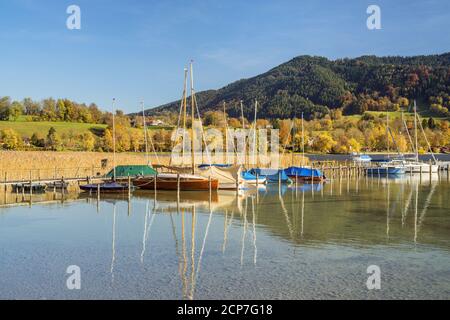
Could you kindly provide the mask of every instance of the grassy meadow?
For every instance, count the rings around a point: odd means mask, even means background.
[[[71,132],[82,133],[93,130],[97,131],[106,129],[107,125],[97,124],[82,123],[72,122],[61,122],[39,121],[27,121],[25,117],[21,117],[15,121],[0,121],[0,130],[7,129],[12,129],[19,133],[22,136],[27,137],[31,137],[33,133],[40,133],[44,135],[48,132],[51,127],[55,128],[56,131],[61,134],[68,134]]]

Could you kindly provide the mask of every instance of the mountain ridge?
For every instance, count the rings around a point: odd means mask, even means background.
[[[344,58],[332,60],[318,56],[301,55],[281,64],[253,77],[238,80],[218,89],[207,90],[196,93],[199,109],[202,114],[208,111],[222,110],[224,100],[227,105],[227,113],[232,117],[241,117],[240,103],[242,99],[244,115],[252,120],[254,111],[254,101],[258,100],[258,116],[262,118],[291,118],[299,115],[303,112],[307,118],[320,118],[338,108],[349,114],[360,114],[368,110],[381,111],[397,109],[404,102],[398,102],[403,98],[427,102],[437,97],[442,97],[442,107],[450,105],[450,52],[441,54],[410,56],[389,56],[379,57],[372,55],[365,55],[355,58]],[[179,112],[180,99],[145,111],[146,115],[154,116],[170,112]]]

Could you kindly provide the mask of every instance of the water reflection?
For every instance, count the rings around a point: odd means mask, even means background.
[[[372,250],[380,250],[407,269],[410,251],[423,247],[431,248],[440,255],[440,261],[449,261],[450,235],[449,201],[447,196],[450,189],[448,182],[442,178],[425,176],[421,177],[409,176],[402,178],[379,178],[337,179],[328,183],[293,185],[270,185],[258,191],[253,189],[239,194],[233,191],[207,192],[153,192],[136,191],[130,200],[126,195],[94,195],[73,193],[61,194],[55,193],[35,195],[24,199],[13,194],[4,194],[0,215],[4,216],[0,228],[14,222],[15,206],[33,203],[32,211],[35,216],[48,214],[45,208],[57,206],[58,213],[80,205],[88,206],[83,215],[78,212],[81,225],[90,225],[95,239],[104,236],[101,217],[107,214],[108,222],[110,283],[118,290],[124,290],[125,282],[130,280],[129,268],[139,265],[141,281],[149,281],[162,292],[161,297],[176,297],[184,299],[217,298],[213,285],[220,279],[225,283],[228,278],[234,279],[238,275],[252,275],[257,278],[256,271],[273,276],[271,269],[283,260],[295,275],[308,264],[318,263],[315,257],[320,256],[320,250],[337,250],[328,253],[345,256],[351,250],[364,261]],[[9,235],[8,242],[26,234],[33,225],[25,225]],[[318,270],[334,263],[327,257],[322,257]],[[168,274],[165,287],[154,278]],[[69,234],[74,243],[83,241],[80,235]],[[176,282],[170,272],[172,264],[176,265]],[[349,260],[342,270],[360,261]],[[248,293],[255,288],[248,284],[242,291]],[[64,222],[70,215],[61,215],[56,218]],[[0,236],[0,249],[7,244]],[[245,280],[241,279],[234,284],[244,286]],[[59,240],[55,232],[51,241]],[[113,297],[114,292],[102,293]],[[49,234],[55,231],[49,227]]]

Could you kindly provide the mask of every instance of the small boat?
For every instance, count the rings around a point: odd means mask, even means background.
[[[365,165],[365,164],[369,164],[372,160],[372,159],[369,155],[361,154],[359,155],[355,155],[352,159],[352,161],[358,164]]]
[[[46,184],[48,190],[60,190],[67,189],[69,185],[69,183],[68,182],[60,181],[55,181]]]
[[[248,171],[255,176],[257,175],[262,178],[266,178],[267,183],[277,183],[281,180],[281,183],[291,183],[293,182],[287,175],[284,171],[285,170],[275,169],[264,169],[254,168]]]
[[[255,184],[261,185],[265,184],[267,182],[267,178],[263,176],[257,178],[256,175],[253,174],[249,171],[243,171],[241,174],[241,178],[242,178],[244,183],[246,184],[253,185],[257,185]]]
[[[104,177],[107,178],[113,179],[116,181],[122,181],[126,182],[128,179],[128,177],[149,176],[154,176],[158,172],[148,165],[119,165],[109,171]]]
[[[129,187],[127,183],[119,183],[112,181],[114,182],[109,182],[93,184],[80,185],[80,189],[87,192],[96,193],[99,189],[100,193],[119,193],[128,192]]]
[[[179,178],[179,185],[180,191],[208,191],[210,188],[211,183],[211,190],[217,190],[220,182],[216,179],[210,179],[202,176],[182,173],[181,174],[171,173],[161,173],[156,176],[156,190],[178,190],[178,176]],[[133,179],[132,182],[134,186],[144,190],[154,190],[155,186],[155,176],[151,177],[138,177]]]
[[[421,173],[419,172],[426,173],[437,173],[439,169],[439,165],[435,164],[429,164],[424,162],[418,161],[409,160],[405,160],[404,163],[405,167],[405,171],[408,173]]]
[[[298,182],[321,182],[327,179],[326,178],[320,171],[321,170],[309,168],[303,167],[288,167],[290,168],[284,169],[284,171],[288,177],[294,181],[295,181],[296,178]]]
[[[402,163],[395,160],[391,160],[393,161],[377,161],[378,165],[374,167],[370,167],[366,169],[366,174],[369,175],[373,176],[378,175],[382,176],[393,175],[401,175],[405,173],[406,171],[406,166]]]
[[[20,192],[31,193],[29,192],[38,193],[44,193],[47,187],[45,184],[37,183],[18,183],[12,185],[13,192]]]

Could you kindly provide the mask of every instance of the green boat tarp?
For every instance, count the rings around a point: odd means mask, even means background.
[[[116,178],[117,177],[126,177],[145,176],[154,175],[158,172],[151,167],[147,165],[119,165],[121,166],[116,166],[115,171]],[[114,169],[111,169],[106,175],[107,178],[112,178],[114,174]]]

